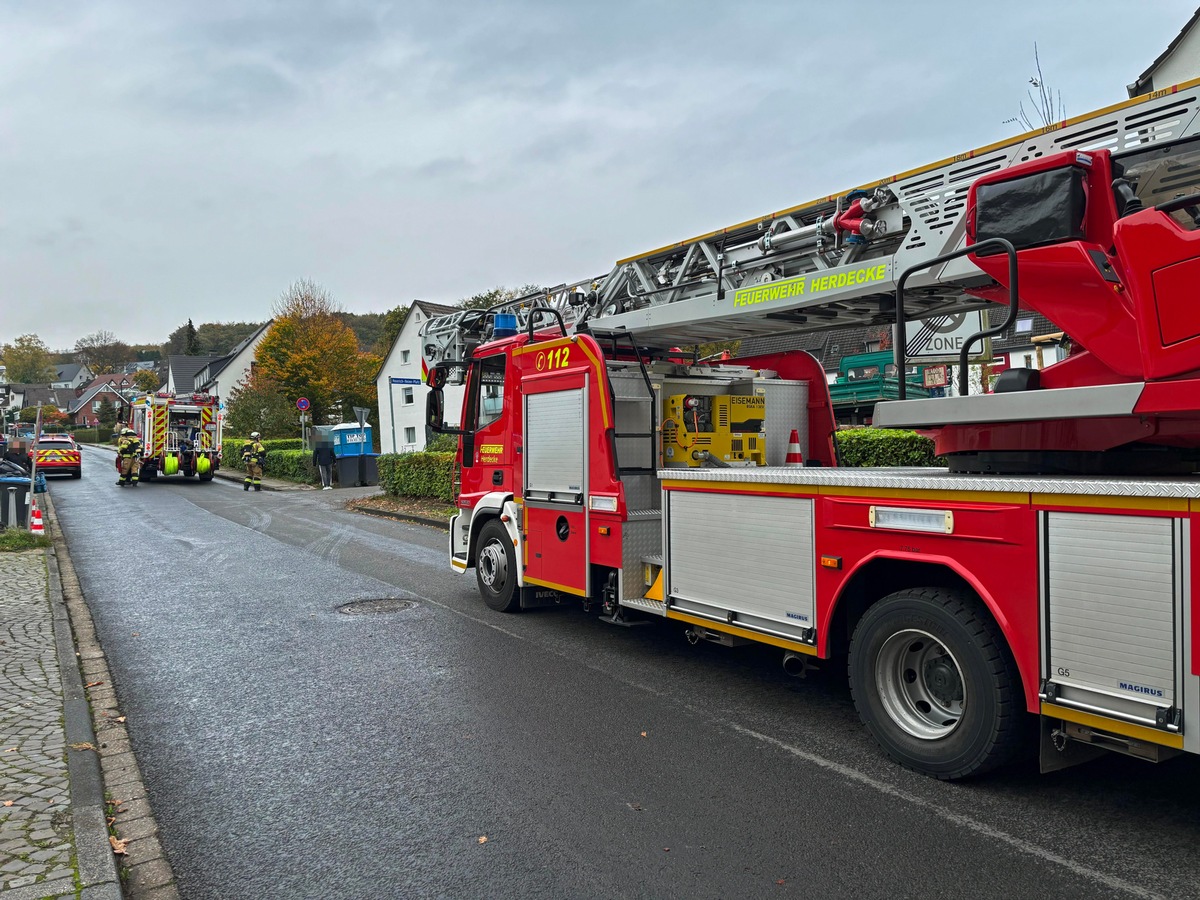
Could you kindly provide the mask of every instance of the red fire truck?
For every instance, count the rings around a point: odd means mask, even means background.
[[[151,481],[160,476],[196,477],[201,481],[211,481],[220,466],[223,418],[218,397],[210,393],[197,391],[184,393],[160,392],[141,396],[132,403],[128,426],[136,432],[141,443],[140,481]]]
[[[430,368],[428,420],[435,431],[457,433],[460,488],[450,534],[450,564],[459,573],[473,568],[486,604],[506,612],[578,598],[612,622],[658,616],[684,623],[689,640],[776,645],[791,672],[813,659],[846,659],[854,701],[867,728],[892,760],[940,779],[960,779],[1001,765],[1032,746],[1032,725],[1040,725],[1043,770],[1061,768],[1110,750],[1156,761],[1180,752],[1200,753],[1200,620],[1190,575],[1200,516],[1200,273],[1200,82],[1191,82],[848,191],[619,261],[610,274],[483,311],[465,311],[426,322],[423,343]],[[824,373],[812,356],[796,351],[707,364],[681,346],[852,324],[895,325],[897,364],[905,365],[905,322],[989,305],[1003,307],[1005,321],[963,347],[958,397],[899,400],[877,405],[875,426],[916,428],[934,436],[947,469],[847,469],[838,467],[834,419]],[[982,338],[1010,327],[1020,306],[1040,311],[1071,336],[1071,355],[1044,370],[1012,369],[1001,374],[991,395],[968,395],[968,356]],[[465,406],[447,426],[441,388],[465,382]],[[806,465],[785,465],[798,438]]]

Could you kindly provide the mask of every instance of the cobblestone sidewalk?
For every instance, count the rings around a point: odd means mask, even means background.
[[[64,699],[48,587],[48,573],[44,552],[0,553],[0,893],[7,897],[13,889],[36,885],[36,891],[20,892],[38,896],[75,896],[78,889],[70,803],[70,788],[63,719]]]

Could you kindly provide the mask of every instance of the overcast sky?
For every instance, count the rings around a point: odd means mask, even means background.
[[[182,322],[263,320],[289,283],[311,278],[352,312],[383,311],[418,298],[448,303],[496,285],[551,284],[607,273],[616,259],[854,186],[1009,136],[1034,66],[1033,43],[1038,42],[1044,74],[1073,116],[1124,99],[1128,85],[1165,49],[1195,9],[1196,0],[1009,2],[671,2],[608,0],[346,2],[72,2],[0,0],[0,344],[34,331],[56,350],[102,328],[131,343],[160,342]]]

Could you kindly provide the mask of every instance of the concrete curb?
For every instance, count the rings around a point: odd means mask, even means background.
[[[449,522],[410,514],[402,513],[365,506],[349,506],[351,510],[361,514],[387,518],[405,522],[433,527],[445,531],[449,531]]]
[[[158,828],[148,801],[145,785],[133,754],[109,669],[62,533],[53,514],[53,502],[46,499],[52,520],[49,529],[54,545],[47,558],[52,561],[51,574],[52,597],[56,595],[55,630],[64,684],[66,737],[69,744],[86,744],[95,750],[71,750],[69,756],[72,808],[78,817],[81,807],[85,812],[88,862],[84,863],[84,839],[76,818],[76,839],[83,900],[179,900],[172,870],[157,836]],[[110,805],[113,810],[113,828],[119,837],[128,835],[120,866],[109,842],[108,819]],[[89,866],[100,865],[99,851],[109,879],[93,888]],[[68,686],[68,671],[73,672],[73,684]],[[77,788],[77,763],[81,779]]]

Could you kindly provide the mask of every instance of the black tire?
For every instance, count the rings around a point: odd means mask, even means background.
[[[995,623],[975,598],[950,590],[924,588],[901,591],[882,599],[868,610],[855,629],[849,651],[849,678],[855,704],[863,723],[890,758],[905,767],[947,781],[981,774],[1015,759],[1028,730],[1018,669]]]
[[[208,482],[212,481],[214,477],[214,474],[211,470],[207,473],[198,475],[199,480],[203,482]]]
[[[493,518],[484,524],[479,534],[475,566],[479,590],[485,602],[491,609],[501,612],[514,612],[519,610],[519,593],[517,589],[517,561],[512,539],[502,522]]]

